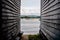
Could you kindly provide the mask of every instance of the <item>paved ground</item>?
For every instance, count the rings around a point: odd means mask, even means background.
[[[28,36],[27,35],[23,35],[22,38],[22,40],[28,40]]]

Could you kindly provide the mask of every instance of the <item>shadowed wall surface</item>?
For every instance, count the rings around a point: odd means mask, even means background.
[[[42,33],[41,34],[43,33],[47,38],[49,40],[60,40],[60,0],[41,0],[41,28],[40,26],[41,30]]]
[[[0,40],[16,40],[17,36],[20,31],[20,22],[19,24],[20,21],[20,17],[19,19],[20,13],[20,0],[0,0]]]

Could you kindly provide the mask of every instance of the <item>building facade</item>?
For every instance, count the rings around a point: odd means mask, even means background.
[[[19,0],[0,0],[0,40],[17,40],[17,35],[19,34],[20,30],[20,5],[21,1]]]
[[[43,39],[48,40],[60,40],[60,0],[41,0],[41,25],[40,30],[41,28],[40,33]]]

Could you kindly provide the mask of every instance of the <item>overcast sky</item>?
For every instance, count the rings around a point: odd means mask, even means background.
[[[40,15],[40,0],[21,0],[21,15]]]

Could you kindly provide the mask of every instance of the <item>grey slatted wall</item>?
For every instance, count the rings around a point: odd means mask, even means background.
[[[16,40],[16,36],[17,36],[20,30],[20,25],[19,27],[20,23],[20,17],[19,19],[20,13],[20,0],[0,0],[0,40]]]
[[[41,0],[41,30],[44,35],[49,39],[47,40],[60,40],[60,0]]]

